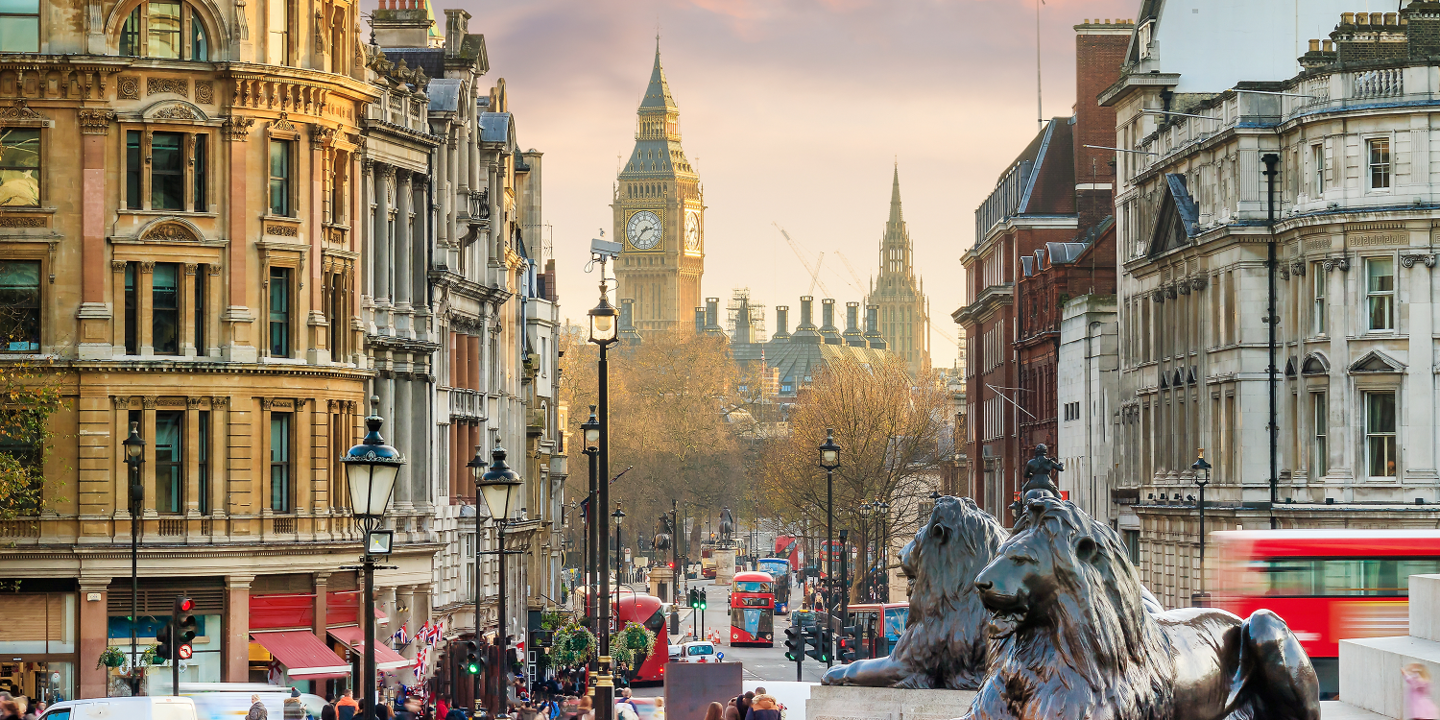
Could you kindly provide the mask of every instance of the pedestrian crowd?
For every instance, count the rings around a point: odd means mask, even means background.
[[[8,692],[0,690],[0,720],[32,720],[44,712],[46,705],[43,701],[33,701],[24,695],[13,696]]]

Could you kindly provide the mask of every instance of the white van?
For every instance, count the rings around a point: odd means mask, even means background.
[[[197,720],[196,706],[190,698],[163,696],[100,698],[64,701],[47,708],[40,720]]]

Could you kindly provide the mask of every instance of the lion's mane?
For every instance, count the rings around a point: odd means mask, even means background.
[[[996,674],[989,681],[1011,693],[1018,689],[1028,695],[1028,707],[1021,717],[1086,717],[1090,713],[1076,707],[1076,688],[1089,689],[1090,710],[1101,714],[1112,708],[1116,720],[1138,720],[1169,716],[1173,700],[1174,653],[1169,639],[1146,607],[1144,588],[1122,542],[1111,528],[1095,521],[1072,504],[1052,497],[1028,502],[1028,512],[1000,552],[1031,537],[1042,538],[1051,555],[1055,593],[1034,601],[1049,604],[1043,609],[1044,622],[1021,621],[998,662]]]
[[[976,689],[987,674],[993,657],[987,629],[989,616],[974,587],[973,578],[994,556],[1007,534],[996,518],[981,510],[970,498],[938,497],[929,521],[901,553],[902,567],[911,581],[907,627],[890,655],[908,671],[896,687]]]

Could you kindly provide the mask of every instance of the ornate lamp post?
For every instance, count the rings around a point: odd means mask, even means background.
[[[392,531],[379,529],[389,504],[399,470],[406,461],[401,451],[385,443],[379,432],[383,421],[377,412],[366,418],[368,433],[361,443],[351,447],[340,460],[346,472],[353,517],[364,535],[364,554],[361,559],[364,579],[362,609],[365,647],[364,651],[362,687],[364,695],[365,718],[375,718],[374,709],[377,703],[376,690],[374,592],[374,578],[377,556],[390,554],[393,537]],[[372,395],[372,404],[378,407],[379,398]]]
[[[828,584],[833,586],[834,580],[833,535],[833,480],[834,470],[839,467],[839,454],[841,447],[834,442],[833,429],[827,429],[825,442],[818,447],[820,454],[820,466],[827,471],[827,501],[826,544],[825,548],[826,568]],[[829,600],[826,604],[833,604],[833,600]]]
[[[623,570],[622,557],[622,546],[623,548],[621,528],[625,514],[623,511],[621,501],[617,501],[615,510],[611,515],[615,528],[615,562],[617,583],[616,592],[618,602],[619,587],[625,584],[622,575]]]
[[[131,421],[129,435],[123,443],[126,463],[129,467],[129,507],[131,532],[132,588],[131,616],[129,620],[131,647],[130,664],[132,675],[139,666],[136,625],[138,621],[138,539],[143,507],[144,491],[141,471],[144,461],[143,453],[145,444],[138,431],[138,422]],[[132,694],[138,694],[139,686],[139,678],[132,678]]]
[[[506,613],[507,580],[505,540],[505,529],[510,517],[514,490],[522,484],[518,476],[506,463],[507,452],[501,445],[497,436],[495,446],[491,452],[492,462],[482,475],[478,469],[485,466],[477,451],[477,457],[468,464],[476,476],[477,489],[486,504],[497,531],[497,547],[495,551],[499,559],[498,576],[497,639],[500,649],[499,676],[502,680],[502,686],[497,701],[498,707],[492,710],[492,718],[508,718],[508,704],[509,690],[507,674],[509,644]],[[479,632],[477,603],[477,637]],[[477,710],[480,697],[477,693]]]
[[[595,540],[596,524],[594,517],[597,488],[597,456],[599,452],[600,424],[596,415],[596,407],[591,405],[589,418],[581,425],[585,448],[583,452],[587,456],[589,465],[589,493],[586,499],[584,518],[586,530],[586,546],[584,575],[586,580],[585,615],[590,621],[590,627],[597,628],[598,616],[595,595],[597,562],[595,557],[596,549],[599,545]]]
[[[878,546],[877,559],[879,567],[881,595],[880,599],[882,603],[890,602],[889,591],[888,550],[888,537],[889,503],[880,499],[875,505],[877,513]]]
[[[609,302],[602,269],[601,296],[598,304],[588,312],[590,323],[589,341],[599,346],[598,376],[599,428],[597,496],[595,508],[597,551],[608,536],[607,516],[602,510],[609,505],[608,434],[608,346],[617,341],[616,308]],[[594,709],[596,720],[613,720],[613,680],[610,674],[610,615],[608,553],[597,552],[597,573],[600,586],[597,593],[599,604],[597,617],[599,648],[599,670],[595,684],[596,689]]]
[[[869,572],[871,567],[869,560],[870,555],[869,550],[869,520],[873,505],[867,501],[858,506],[857,513],[861,520],[859,551],[860,551],[859,563],[856,569],[856,575],[861,581],[861,591],[865,592],[865,587],[870,584]]]
[[[1205,590],[1206,556],[1205,489],[1209,482],[1211,466],[1203,457],[1204,449],[1200,448],[1198,452],[1199,457],[1191,467],[1195,474],[1195,482],[1199,490],[1198,502],[1199,516],[1199,530],[1200,534],[1199,545],[1200,568],[1199,587],[1200,591],[1192,599],[1192,607],[1204,607],[1209,598]]]

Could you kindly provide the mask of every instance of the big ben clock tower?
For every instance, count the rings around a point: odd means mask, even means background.
[[[615,267],[620,303],[631,302],[634,326],[643,332],[688,328],[695,307],[700,306],[704,253],[704,203],[699,178],[685,156],[681,143],[678,108],[672,96],[661,63],[658,42],[650,82],[638,110],[636,141],[633,153],[619,174],[613,203],[615,236],[624,246]]]

